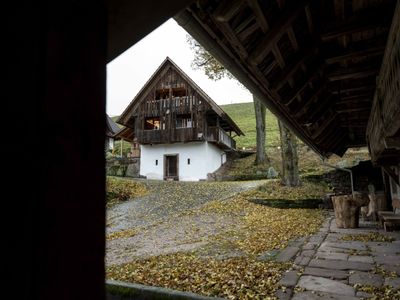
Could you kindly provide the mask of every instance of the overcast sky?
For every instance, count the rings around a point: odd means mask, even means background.
[[[143,39],[107,65],[107,113],[111,116],[120,115],[126,107],[163,61],[168,56],[185,72],[219,105],[252,101],[252,96],[247,90],[237,84],[235,80],[224,79],[217,81],[212,81],[206,76],[202,70],[193,71],[190,65],[193,58],[193,53],[186,41],[186,31],[175,22],[174,20],[170,19]]]

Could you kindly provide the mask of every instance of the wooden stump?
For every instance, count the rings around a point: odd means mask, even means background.
[[[343,195],[341,196],[336,196],[332,197],[332,200],[334,208],[336,222],[337,228],[358,228],[359,222],[359,218],[360,208],[364,203],[364,201],[360,201],[358,197],[353,198],[353,195]]]

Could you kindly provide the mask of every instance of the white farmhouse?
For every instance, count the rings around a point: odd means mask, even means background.
[[[119,138],[140,144],[140,175],[144,176],[149,179],[195,181],[207,178],[207,174],[215,171],[227,160],[227,152],[234,151],[236,147],[233,136],[244,134],[228,115],[169,58],[168,56],[131,102],[117,121],[126,127],[118,134]]]

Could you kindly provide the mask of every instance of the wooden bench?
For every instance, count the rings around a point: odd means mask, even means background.
[[[383,227],[385,231],[389,231],[394,229],[395,228],[400,227],[400,214],[395,214],[394,212],[390,211],[378,211],[378,215],[380,222]]]

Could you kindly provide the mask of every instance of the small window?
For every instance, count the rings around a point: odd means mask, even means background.
[[[160,130],[160,118],[146,118],[145,120],[144,129],[147,130]]]
[[[176,128],[192,128],[192,123],[191,116],[189,115],[178,115],[176,119]]]
[[[155,162],[155,165],[158,166],[158,160],[156,158]]]
[[[187,159],[187,164],[190,165],[190,158]]]

